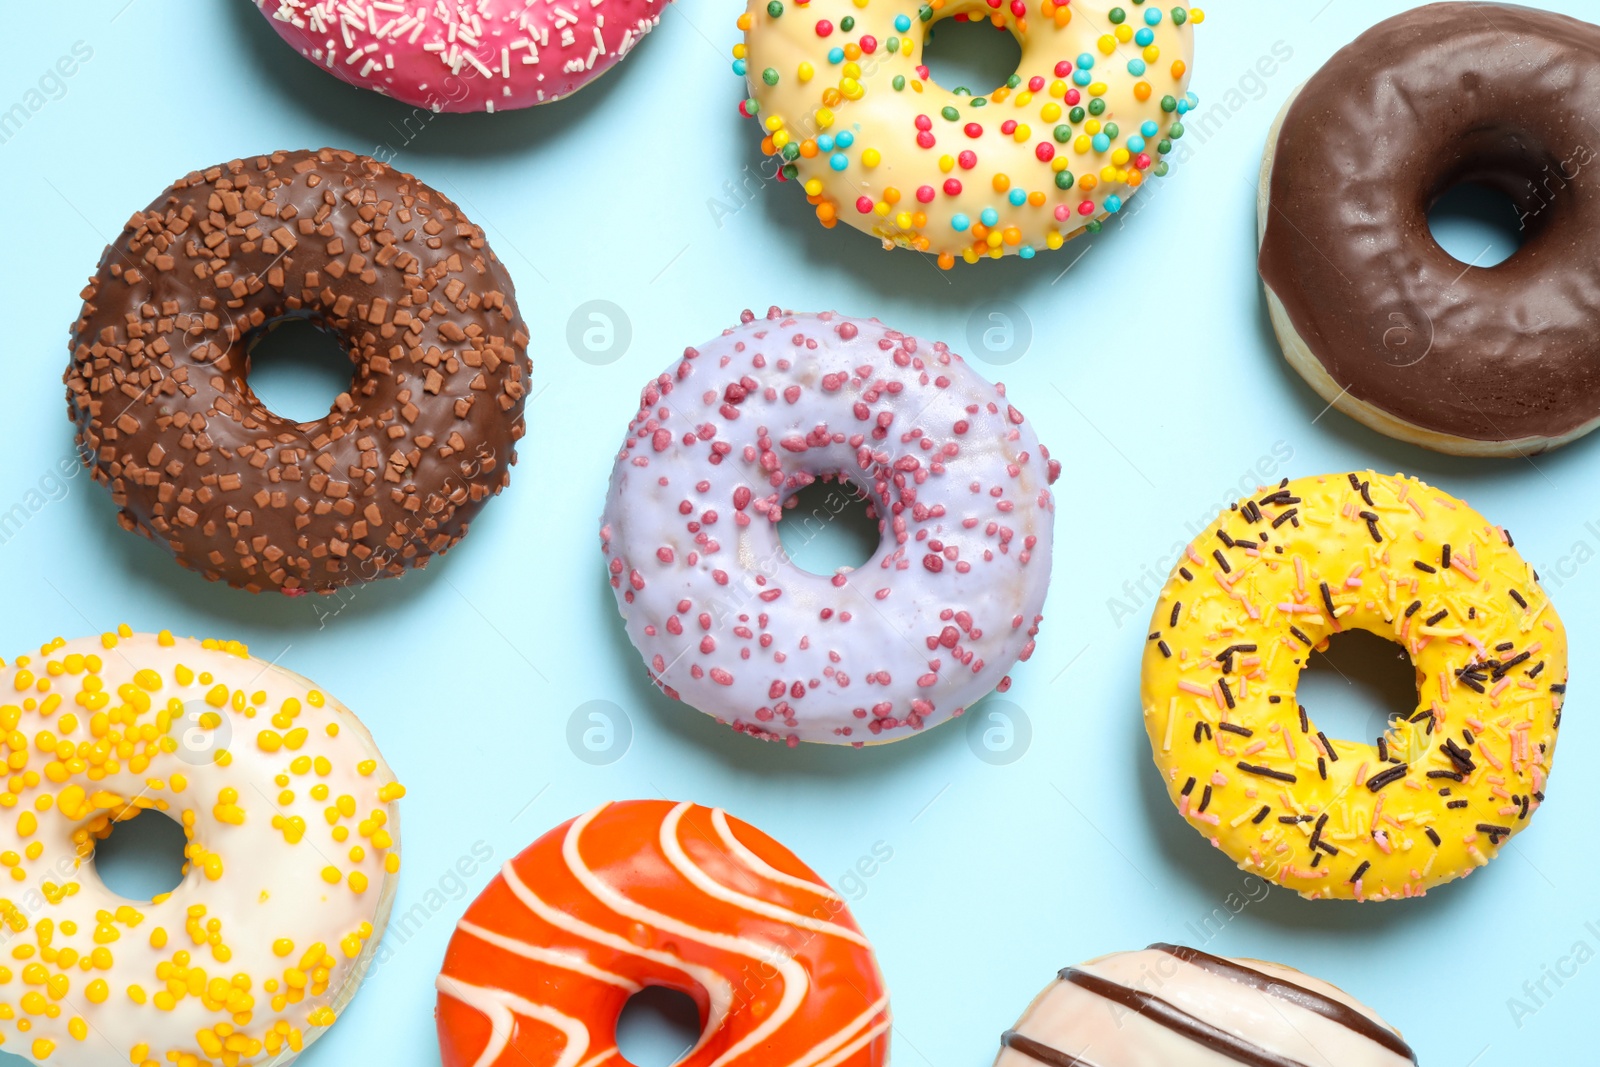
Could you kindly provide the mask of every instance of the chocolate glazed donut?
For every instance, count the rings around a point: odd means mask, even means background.
[[[516,309],[511,280],[478,229],[441,193],[370,158],[324,148],[239,160],[182,178],[127,223],[85,290],[65,383],[82,453],[96,480],[111,489],[123,526],[157,539],[187,568],[251,591],[320,592],[421,566],[459,541],[482,505],[506,485],[524,423],[528,333]],[[266,410],[248,385],[251,346],[268,328],[289,317],[304,317],[337,336],[354,364],[352,383],[322,420],[296,424]]]
[[[1592,430],[1600,418],[1600,54],[1600,28],[1564,16],[1493,3],[1439,3],[1383,21],[1334,56],[1286,105],[1270,135],[1260,177],[1260,268],[1272,321],[1288,360],[1325,400],[1379,432],[1441,451],[1467,455],[1529,454],[1555,447]],[[1512,199],[1522,220],[1522,247],[1503,263],[1486,268],[1459,262],[1431,237],[1427,214],[1440,195],[1463,182],[1491,186]]]

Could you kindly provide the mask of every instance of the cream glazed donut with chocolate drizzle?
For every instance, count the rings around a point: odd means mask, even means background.
[[[1061,470],[1001,386],[986,382],[949,349],[865,320],[831,314],[796,314],[773,308],[761,320],[747,310],[738,326],[696,350],[647,385],[614,467],[600,533],[619,610],[655,684],[668,694],[749,735],[772,740],[852,744],[898,740],[957,715],[991,690],[1009,688],[1009,669],[1032,654],[1050,573],[1054,502],[1050,486]],[[837,477],[865,496],[878,522],[882,543],[867,564],[825,576],[805,572],[788,560],[777,525],[797,492],[818,480]]]
[[[533,3],[528,0],[436,0],[406,4],[371,0],[254,0],[279,35],[305,58],[345,81],[439,113],[508,110],[556,101],[577,92],[619,62],[658,22],[669,0],[583,0],[571,3]]]
[[[1334,986],[1286,966],[1258,960],[1221,957],[1183,946],[1159,943],[1141,951],[1114,953],[1062,970],[1056,980],[1033,1001],[1014,1028],[1004,1032],[994,1067],[1141,1067],[1160,1064],[1205,1067],[1246,1064],[1256,1067],[1407,1067],[1416,1063],[1415,1054],[1399,1033],[1373,1011]]]

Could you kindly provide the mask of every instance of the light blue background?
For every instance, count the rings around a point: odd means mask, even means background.
[[[453,195],[486,230],[513,274],[534,341],[529,430],[509,491],[489,507],[461,547],[426,573],[357,590],[323,626],[316,613],[338,605],[253,596],[206,584],[115,524],[109,495],[79,474],[0,549],[0,647],[8,654],[115,625],[229,636],[321,682],[364,716],[405,783],[402,911],[441,887],[448,903],[390,957],[306,1064],[435,1064],[432,980],[455,917],[498,865],[551,826],[607,798],[661,795],[723,806],[784,841],[823,875],[838,880],[881,842],[894,857],[850,888],[894,994],[896,1067],[980,1067],[992,1059],[997,1036],[1061,965],[1166,939],[1284,961],[1342,985],[1401,1026],[1426,1065],[1520,1065],[1589,1048],[1600,964],[1584,967],[1518,1028],[1506,1002],[1581,942],[1600,950],[1593,822],[1600,800],[1591,657],[1600,640],[1600,567],[1580,568],[1553,590],[1574,642],[1575,675],[1547,806],[1493,865],[1420,901],[1381,905],[1309,903],[1277,890],[1206,934],[1198,928],[1230,895],[1263,895],[1173,813],[1150,764],[1136,694],[1148,596],[1118,621],[1110,603],[1206,519],[1263,457],[1286,456],[1271,478],[1373,466],[1430,479],[1506,525],[1548,579],[1579,544],[1600,551],[1600,437],[1532,461],[1456,461],[1377,437],[1325,406],[1283,363],[1266,323],[1254,266],[1256,172],[1265,131],[1282,99],[1337,47],[1404,4],[1349,0],[1285,4],[1216,0],[1199,32],[1194,84],[1212,132],[1119,226],[1029,263],[1014,260],[947,272],[846,229],[822,231],[796,189],[761,185],[754,128],[736,116],[734,0],[680,0],[627,63],[575,99],[531,112],[434,118],[408,140],[400,125],[410,109],[334,82],[283,47],[246,0],[4,0],[0,109],[11,106],[80,39],[94,56],[0,151],[5,326],[0,512],[18,501],[72,449],[60,379],[80,288],[123,221],[182,173],[244,154],[321,145],[395,153],[396,164]],[[1038,650],[1007,697],[1032,723],[1023,757],[1000,767],[977,759],[962,722],[880,750],[789,749],[748,741],[651,691],[612,607],[595,536],[609,468],[641,384],[690,346],[768,304],[871,316],[970,353],[969,317],[997,298],[1025,309],[1032,345],[999,376],[1063,464],[1056,574]],[[634,738],[621,760],[592,767],[568,747],[568,717],[592,699],[625,708]],[[567,345],[569,316],[589,300],[613,301],[631,323],[631,347],[609,366],[582,362]],[[457,885],[451,871],[480,839],[496,859]],[[1275,46],[1292,56],[1268,79],[1254,71]],[[1312,712],[1343,699],[1322,683]],[[1546,5],[1594,16],[1591,1]]]

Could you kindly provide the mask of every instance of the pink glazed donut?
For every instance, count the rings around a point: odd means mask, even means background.
[[[310,60],[348,82],[433,111],[463,112],[517,109],[561,99],[577,91],[614,65],[657,24],[668,0],[381,0],[254,0],[280,36]]]
[[[1009,668],[1032,655],[1050,572],[1054,501],[1049,487],[1061,470],[1000,386],[986,382],[946,347],[887,329],[879,321],[770,310],[763,320],[746,310],[739,326],[685,357],[647,386],[613,470],[601,533],[612,586],[629,635],[660,689],[746,734],[766,739],[856,745],[897,740],[954,716],[992,690],[1009,688]],[[777,523],[802,487],[835,476],[857,488],[878,518],[883,541],[866,565],[821,577],[795,567],[782,548]]]

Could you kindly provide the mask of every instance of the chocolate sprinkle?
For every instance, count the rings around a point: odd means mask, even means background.
[[[1236,764],[1239,770],[1248,773],[1274,779],[1280,781],[1291,783],[1297,782],[1297,777],[1292,773],[1280,771],[1272,768],[1240,761]]]
[[[1409,770],[1408,765],[1401,764],[1396,766],[1392,766],[1368,778],[1366,784],[1370,791],[1377,793],[1386,786],[1405,777]]]

